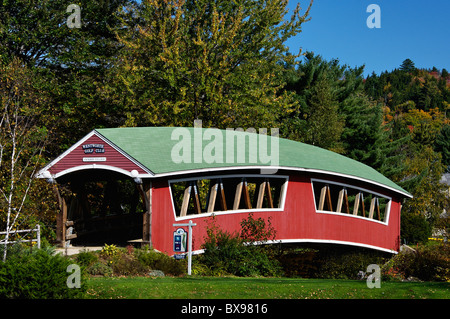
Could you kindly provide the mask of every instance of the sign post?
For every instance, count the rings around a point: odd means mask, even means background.
[[[189,220],[189,223],[181,224],[173,224],[174,227],[179,227],[186,226],[190,227],[188,229],[188,275],[191,275],[192,261],[192,227],[198,225],[194,223],[192,223],[192,220]],[[174,233],[174,249],[174,251],[176,246],[178,252],[178,239]],[[176,233],[180,230],[178,230],[175,233]]]

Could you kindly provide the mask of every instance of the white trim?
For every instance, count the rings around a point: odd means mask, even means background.
[[[105,137],[95,130],[93,130],[52,161],[43,168],[36,174],[36,178],[44,178],[44,172],[48,171],[57,163],[77,148],[84,143],[90,138],[95,135],[115,150],[146,172],[148,173],[139,175],[154,176],[147,168],[123,151],[113,143],[107,139]],[[52,177],[57,178],[63,175],[76,171],[87,169],[99,168],[116,171],[131,177],[131,172],[115,167],[107,165],[95,165],[95,168],[91,165],[79,165],[59,172]]]
[[[387,226],[389,225],[389,220],[391,209],[392,198],[388,196],[363,188],[343,183],[326,180],[320,179],[311,178],[311,186],[314,202],[315,212],[322,214],[329,214],[333,215],[349,217],[361,219],[367,221],[375,222]],[[330,211],[318,210],[317,207],[313,183],[317,182],[341,186],[365,192],[387,199],[388,201],[387,205],[385,209],[386,212],[384,217],[384,221],[380,221],[375,219],[369,219],[371,218],[356,215],[337,212]]]
[[[39,171],[36,175],[37,178],[44,178],[43,174],[46,170],[47,171],[66,156],[69,154],[78,147],[95,134],[95,130],[93,130],[76,143],[73,145],[59,156],[52,161]]]
[[[317,239],[276,239],[263,243],[266,244],[289,243],[309,243],[332,244],[336,244],[353,246],[367,248],[385,252],[393,254],[398,254],[398,251],[377,246],[360,243],[348,241],[333,240]],[[200,254],[204,253],[204,249],[200,249],[192,252],[194,254]]]
[[[136,165],[139,167],[148,174],[152,176],[154,176],[154,174],[147,168],[127,153],[122,150],[121,148],[116,145],[111,141],[102,135],[97,130],[96,132],[97,134],[96,135],[102,140],[118,152],[126,158],[131,161]]]
[[[339,244],[346,245],[355,246],[373,249],[382,251],[390,253],[397,254],[398,252],[394,250],[381,247],[372,245],[355,242],[347,241],[334,240],[316,239],[283,239],[279,240],[275,240],[269,243],[275,243],[279,242],[284,243],[318,243]]]
[[[127,176],[129,177],[133,177],[129,171],[116,167],[108,165],[96,164],[90,164],[86,165],[81,165],[70,168],[53,175],[54,178],[58,178],[66,174],[82,170],[95,169],[100,169],[114,171]]]
[[[324,174],[336,176],[369,183],[374,185],[391,191],[402,195],[409,198],[414,198],[411,194],[399,190],[387,185],[357,176],[317,169],[312,169],[295,167],[285,166],[279,166],[249,165],[247,166],[237,166],[209,168],[194,169],[190,170],[185,170],[163,173],[155,173],[154,175],[146,174],[140,174],[139,177],[144,178],[154,178],[175,176],[179,175],[188,174],[204,173],[221,171],[234,170],[241,170],[256,169],[265,170],[269,169],[276,170],[281,170],[296,171],[314,173]]]
[[[202,176],[180,179],[168,180],[168,185],[172,207],[173,214],[175,221],[179,221],[197,218],[203,218],[205,217],[225,215],[239,213],[260,212],[283,212],[284,208],[287,191],[289,180],[289,176],[285,175],[268,175],[248,174],[250,175],[242,174],[234,174],[232,175],[222,175],[206,176]],[[187,215],[183,217],[177,217],[174,203],[173,196],[171,189],[170,184],[183,181],[188,181],[206,179],[213,180],[211,179],[222,178],[224,179],[229,178],[240,178],[238,177],[261,178],[275,178],[284,179],[284,183],[281,187],[280,194],[279,205],[280,207],[275,208],[245,209],[233,210],[221,211],[217,211],[209,213],[195,214]]]

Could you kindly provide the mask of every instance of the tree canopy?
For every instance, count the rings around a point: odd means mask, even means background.
[[[287,0],[197,0],[142,0],[116,0],[76,3],[81,6],[80,28],[70,28],[67,24],[69,3],[59,0],[43,0],[38,3],[26,0],[5,0],[0,8],[0,79],[2,119],[1,134],[1,191],[6,195],[13,179],[7,163],[12,153],[10,131],[4,124],[12,106],[21,103],[15,114],[29,125],[29,139],[21,140],[17,146],[33,159],[33,165],[26,166],[26,157],[18,159],[16,169],[24,171],[33,183],[34,190],[23,203],[31,211],[39,212],[40,219],[52,224],[51,217],[44,217],[57,206],[49,203],[51,192],[32,178],[33,167],[55,157],[94,128],[128,126],[192,126],[196,119],[202,120],[203,127],[234,128],[279,128],[281,136],[332,150],[372,166],[413,194],[415,198],[403,204],[405,214],[422,215],[432,224],[440,212],[449,205],[438,179],[450,166],[450,79],[447,69],[418,69],[412,60],[406,58],[397,69],[363,77],[364,66],[350,67],[336,59],[326,60],[319,54],[308,52],[293,54],[286,45],[288,39],[301,34],[303,24],[309,20],[312,1],[304,1],[289,13]],[[6,209],[0,209],[0,225],[6,225]],[[19,207],[21,203],[18,196],[12,207]],[[16,190],[26,190],[25,181]]]

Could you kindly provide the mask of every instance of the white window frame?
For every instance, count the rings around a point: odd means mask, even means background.
[[[391,209],[392,198],[388,196],[360,187],[348,184],[327,180],[311,178],[311,187],[314,203],[315,212],[321,214],[328,214],[348,217],[361,219],[366,221],[375,222],[384,225],[389,225],[389,220]],[[386,198],[388,202],[385,209],[384,220],[379,221],[379,220],[372,218],[339,212],[320,210],[317,209],[317,207],[314,189],[314,182],[329,184],[350,188],[355,190],[364,192],[369,193],[378,197]]]
[[[207,217],[239,213],[260,212],[283,212],[284,210],[287,191],[289,180],[289,176],[285,175],[270,175],[248,174],[237,174],[235,175],[224,175],[202,176],[187,178],[176,179],[168,180],[168,183],[171,201],[173,214],[175,221],[186,220],[190,219]],[[284,179],[284,183],[281,187],[280,194],[280,199],[279,207],[275,208],[259,208],[243,209],[233,210],[219,211],[209,212],[198,214],[190,214],[185,216],[179,217],[177,216],[173,197],[171,184],[179,182],[187,182],[189,181],[206,179],[213,180],[219,178],[225,179],[228,178],[273,178]]]

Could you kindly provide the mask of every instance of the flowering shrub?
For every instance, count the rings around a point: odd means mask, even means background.
[[[104,256],[111,257],[115,257],[119,254],[120,250],[114,245],[113,244],[109,245],[105,244],[101,251],[101,254]]]

